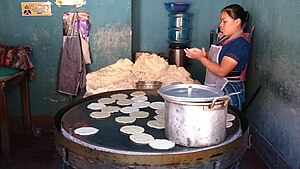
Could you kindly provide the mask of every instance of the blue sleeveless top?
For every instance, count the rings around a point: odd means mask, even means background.
[[[224,56],[226,56],[230,57],[238,62],[238,65],[232,70],[235,71],[241,72],[245,67],[249,61],[251,54],[251,43],[244,37],[239,37],[237,38],[232,40],[227,43],[223,46],[219,56],[219,61],[221,61]]]

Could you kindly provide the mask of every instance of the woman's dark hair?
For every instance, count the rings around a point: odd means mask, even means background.
[[[248,11],[245,11],[240,5],[236,4],[232,4],[230,5],[229,5],[224,8],[223,8],[221,12],[225,12],[231,17],[234,19],[241,19],[241,23],[242,25],[249,20],[249,15]]]

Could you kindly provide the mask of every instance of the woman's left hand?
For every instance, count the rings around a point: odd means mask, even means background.
[[[187,57],[197,59],[201,60],[200,59],[200,58],[205,57],[206,57],[206,55],[205,48],[200,49],[198,48],[188,48],[184,49],[185,52]]]

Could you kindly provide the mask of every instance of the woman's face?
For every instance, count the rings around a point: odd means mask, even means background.
[[[232,35],[241,29],[241,23],[240,19],[234,19],[231,17],[225,12],[221,12],[220,18],[220,22],[219,26],[222,33],[223,32],[224,35],[230,36]]]

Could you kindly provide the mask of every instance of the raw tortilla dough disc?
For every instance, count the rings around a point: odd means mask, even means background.
[[[165,150],[173,148],[175,145],[175,143],[166,139],[156,139],[152,141],[148,144],[153,148],[156,149]]]
[[[98,119],[102,119],[105,118],[110,117],[111,114],[109,112],[105,111],[104,112],[102,111],[97,111],[90,113],[90,117]]]
[[[164,109],[165,107],[165,103],[160,101],[156,101],[158,102],[152,102],[150,105],[151,108],[154,109]]]
[[[111,98],[101,98],[97,100],[99,101],[97,102],[104,104],[111,104],[115,102],[115,100]]]
[[[130,94],[130,95],[134,97],[135,96],[145,96],[146,94],[146,92],[142,91],[135,91]]]
[[[135,107],[124,107],[120,109],[121,112],[125,114],[130,114],[130,113],[139,111],[139,108]]]
[[[107,111],[105,112],[113,113],[118,112],[121,108],[118,106],[108,106],[101,109],[102,112]]]
[[[128,99],[120,99],[122,100],[118,100],[117,103],[119,105],[130,105],[134,102],[132,100]]]
[[[144,128],[139,126],[133,125],[126,125],[128,126],[124,126],[120,128],[120,131],[126,134],[131,134],[142,133],[144,132]]]
[[[230,128],[233,124],[232,122],[227,121],[226,124],[226,128]]]
[[[144,102],[148,100],[148,97],[146,96],[136,96],[134,97],[133,97],[130,99],[134,102]]]
[[[163,122],[164,124],[165,120],[165,116],[163,114],[159,114],[155,116],[154,115],[154,119],[155,119],[160,122]]]
[[[88,105],[87,108],[93,110],[101,110],[102,108],[106,107],[106,105],[102,103],[92,103]]]
[[[112,93],[111,98],[115,100],[120,100],[125,99],[129,96],[126,94],[118,93],[120,94],[113,94]]]
[[[96,133],[100,130],[99,129],[92,127],[81,127],[74,130],[75,135],[76,134],[81,135],[91,135]]]
[[[158,114],[165,114],[165,109],[159,109],[155,110],[155,113]]]
[[[164,129],[165,127],[165,123],[157,120],[151,120],[147,122],[147,125],[150,127],[158,129]]]
[[[149,101],[145,101],[143,102],[136,102],[132,103],[133,108],[134,107],[141,108],[145,108],[149,106],[150,104],[150,102]]]
[[[128,116],[118,116],[120,117],[116,117],[115,120],[116,122],[121,123],[128,124],[126,123],[131,123],[135,122],[136,118]]]
[[[135,118],[147,118],[149,115],[149,113],[145,111],[135,111],[137,112],[133,112],[128,115]]]
[[[135,133],[137,134],[133,134],[129,136],[130,140],[131,140],[136,143],[141,144],[148,144],[155,139],[154,138],[152,135],[145,133]]]
[[[233,121],[235,118],[235,116],[231,114],[228,113],[226,117],[226,120],[229,121]]]

